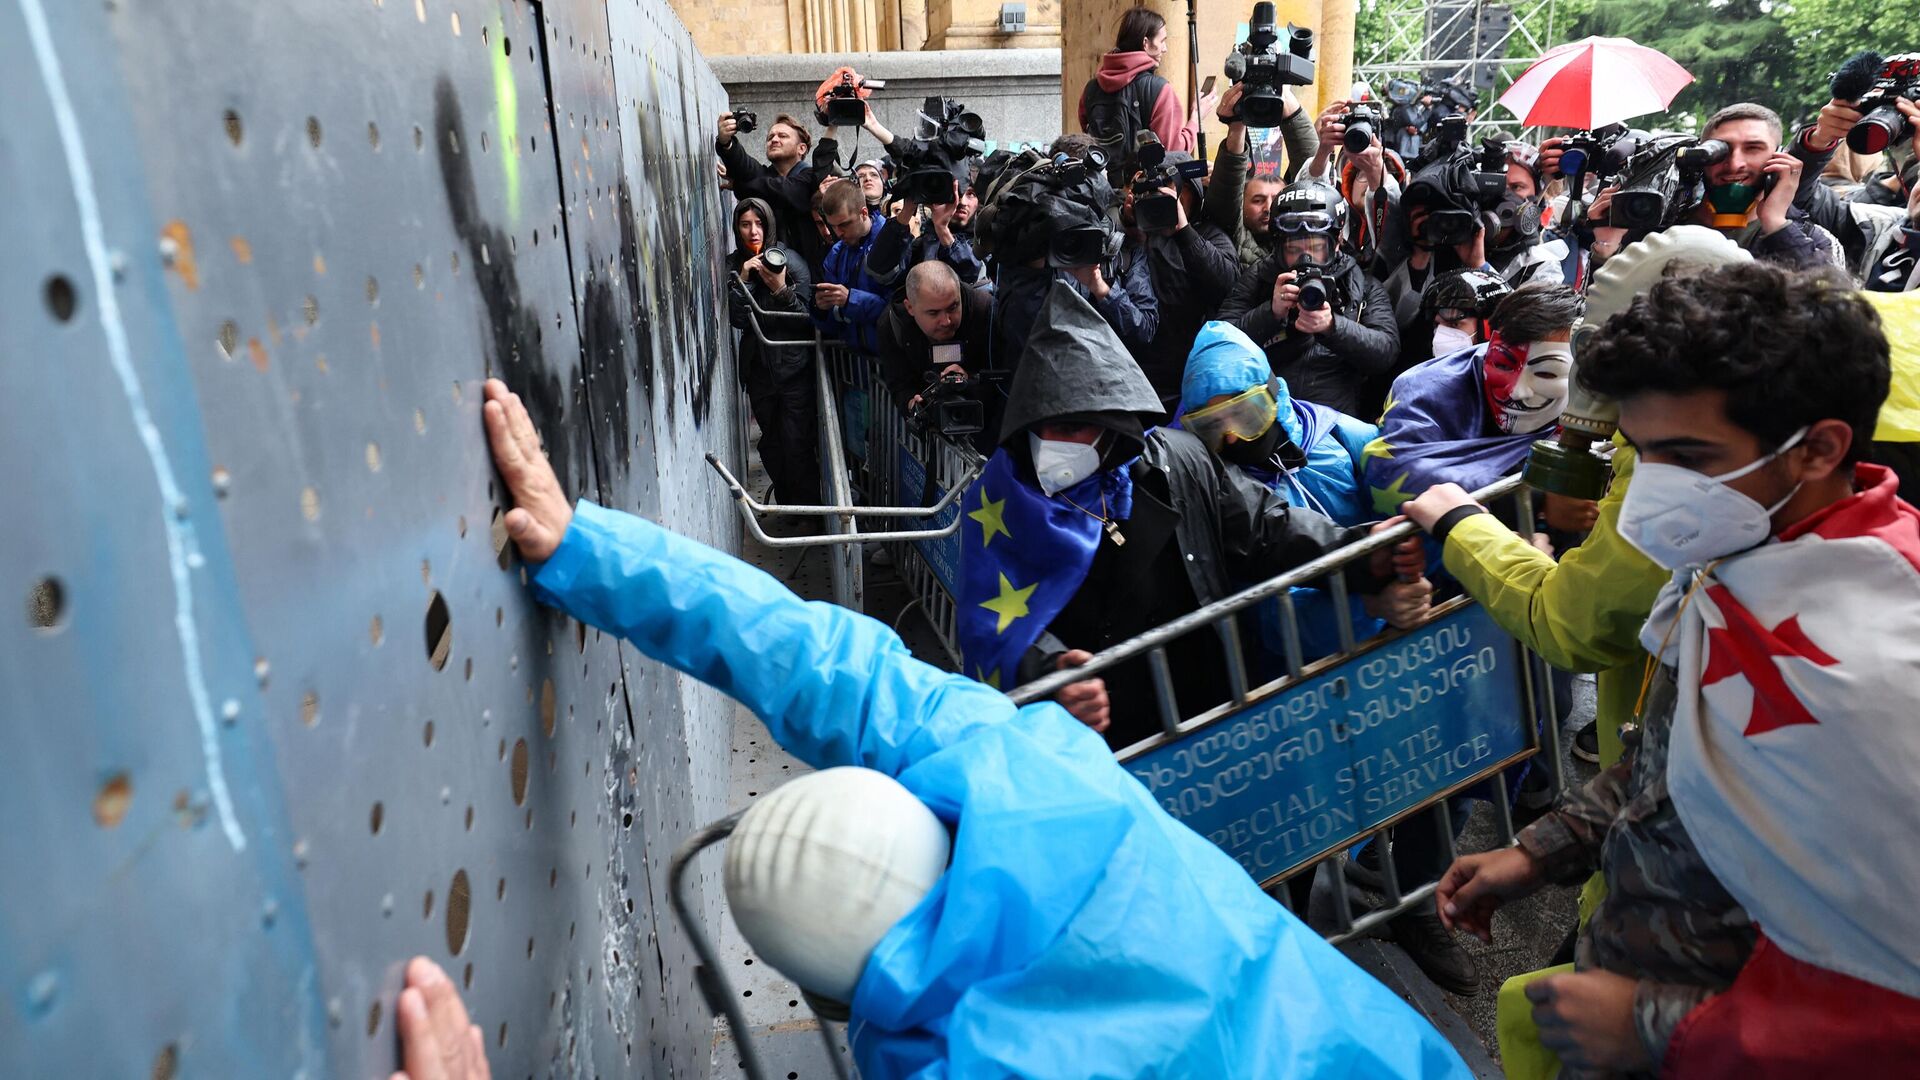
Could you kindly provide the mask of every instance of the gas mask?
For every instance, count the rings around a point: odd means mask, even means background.
[[[1495,209],[1501,231],[1507,236],[1506,246],[1531,246],[1538,241],[1542,228],[1544,201],[1540,199],[1523,197],[1509,190],[1503,197]]]
[[[1569,342],[1540,341],[1516,346],[1501,340],[1497,332],[1490,339],[1484,361],[1486,401],[1500,430],[1508,435],[1538,432],[1553,426],[1566,409],[1573,356]]]

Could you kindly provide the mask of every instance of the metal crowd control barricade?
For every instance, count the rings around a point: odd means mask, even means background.
[[[1508,799],[1510,773],[1537,755],[1544,759],[1555,793],[1563,787],[1559,733],[1545,663],[1498,628],[1486,611],[1464,595],[1440,604],[1420,626],[1356,641],[1343,573],[1348,566],[1420,531],[1404,522],[1103,651],[1086,664],[1019,687],[1008,695],[1020,705],[1049,698],[1069,684],[1143,657],[1149,665],[1164,730],[1119,752],[1119,759],[1170,813],[1226,850],[1267,888],[1371,838],[1384,846],[1379,861],[1383,906],[1355,919],[1345,872],[1331,873],[1335,942],[1362,935],[1432,895],[1438,882],[1398,882],[1392,855],[1394,825],[1430,810],[1449,863],[1458,851],[1451,801],[1479,788],[1490,796],[1498,844],[1512,844],[1514,831]],[[1222,701],[1177,701],[1166,646],[1182,636],[1211,627],[1225,643],[1228,684]],[[1252,686],[1239,618],[1270,599],[1280,606],[1285,674],[1262,685]],[[1304,586],[1326,589],[1339,622],[1339,650],[1322,658],[1306,658],[1291,590]],[[1513,499],[1521,521],[1532,521],[1531,493],[1516,475],[1474,493],[1482,503]]]
[[[764,347],[804,347],[813,349],[824,488],[831,501],[828,505],[782,505],[755,500],[713,452],[705,455],[710,466],[721,476],[755,540],[770,547],[829,547],[834,602],[855,611],[863,609],[862,544],[935,540],[951,536],[958,530],[957,503],[973,476],[964,476],[948,490],[947,495],[931,507],[855,504],[840,400],[831,367],[848,356],[870,364],[870,358],[858,357],[841,347],[831,347],[815,332],[804,338],[771,338],[762,322],[790,325],[812,322],[804,313],[770,311],[759,306],[736,274],[749,309],[748,329]],[[821,535],[782,537],[770,536],[762,526],[762,515],[820,516],[825,524]],[[948,523],[935,529],[861,531],[859,518],[906,519],[944,518]]]

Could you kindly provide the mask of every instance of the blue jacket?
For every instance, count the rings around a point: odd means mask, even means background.
[[[771,576],[633,516],[581,502],[563,543],[532,579],[537,596],[736,698],[760,717],[780,744],[813,766],[860,765],[892,774],[956,831],[950,868],[923,902],[881,940],[853,994],[851,1043],[859,1070],[869,1080],[903,1077],[1468,1077],[1455,1052],[1425,1020],[1263,893],[1230,857],[1164,812],[1093,733],[1052,702],[1020,708],[987,686],[917,661],[885,624],[829,604],[802,602]]]
[[[829,308],[812,307],[813,320],[829,335],[840,338],[860,351],[876,354],[878,325],[887,308],[889,290],[868,273],[866,265],[868,255],[886,221],[885,215],[870,209],[870,229],[859,245],[851,248],[843,241],[835,242],[824,259],[822,281],[847,286],[849,294],[845,304]]]

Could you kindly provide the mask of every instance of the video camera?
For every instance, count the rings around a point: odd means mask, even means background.
[[[1148,232],[1174,229],[1178,222],[1179,205],[1177,197],[1164,195],[1160,189],[1172,186],[1178,190],[1179,183],[1206,177],[1208,168],[1204,161],[1194,160],[1170,163],[1166,161],[1167,151],[1153,130],[1137,131],[1133,157],[1140,171],[1132,183],[1134,221],[1139,229]]]
[[[1482,212],[1496,209],[1506,193],[1506,151],[1498,139],[1487,139],[1477,153],[1456,139],[1446,154],[1420,167],[1410,178],[1401,199],[1404,207],[1426,206],[1428,212],[1417,240],[1430,247],[1446,247],[1469,242],[1483,225]],[[1464,133],[1464,117],[1454,117],[1458,122]]]
[[[1224,71],[1230,81],[1246,87],[1237,107],[1236,118],[1255,128],[1270,128],[1280,125],[1284,111],[1283,86],[1309,86],[1315,81],[1312,31],[1289,24],[1286,36],[1286,50],[1281,52],[1274,3],[1263,0],[1255,5],[1249,20],[1247,40],[1234,47],[1225,60]]]
[[[966,158],[983,148],[984,128],[982,118],[951,99],[930,95],[924,101],[920,115],[921,135],[914,138],[897,138],[888,148],[900,166],[891,184],[891,194],[925,205],[945,205],[955,202],[956,193],[967,177]]]
[[[885,81],[863,77],[851,68],[842,67],[836,72],[837,80],[824,90],[824,106],[817,111],[818,118],[827,125],[860,127],[865,124],[867,116],[866,91],[885,89]]]
[[[985,426],[983,402],[979,398],[982,380],[965,371],[944,372],[946,364],[923,373],[929,384],[918,395],[919,400],[907,412],[909,428],[917,432],[933,431],[946,438],[971,435],[982,431]],[[936,346],[936,363],[940,363],[938,350],[951,349],[957,353],[961,346]]]
[[[1640,232],[1655,232],[1676,224],[1699,206],[1705,195],[1704,173],[1712,165],[1728,158],[1732,149],[1721,140],[1702,140],[1685,134],[1650,138],[1637,144],[1620,173],[1620,188],[1611,199],[1610,225]],[[1760,182],[1764,191],[1772,186],[1772,174]]]
[[[1850,57],[1831,77],[1831,93],[1836,100],[1853,101],[1864,116],[1847,135],[1849,149],[1862,154],[1879,154],[1893,144],[1912,137],[1912,125],[1896,106],[1900,98],[1920,102],[1920,53],[1910,53],[1884,58],[1869,49]]]
[[[1107,156],[1097,148],[1091,148],[1080,159],[1064,152],[1049,158],[1037,149],[1025,150],[999,166],[991,182],[986,184],[975,226],[976,246],[1003,264],[1018,265],[1043,257],[1050,267],[1065,269],[1103,264],[1117,254],[1123,240],[1110,214],[1116,198],[1106,175]]]
[[[736,128],[736,134],[747,134],[753,132],[757,125],[757,115],[749,110],[743,108],[732,110],[731,115],[735,122]]]
[[[1343,144],[1348,153],[1359,154],[1370,148],[1373,141],[1385,127],[1385,118],[1377,106],[1370,101],[1354,102],[1343,118],[1344,127]]]

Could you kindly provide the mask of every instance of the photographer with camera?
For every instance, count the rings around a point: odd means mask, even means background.
[[[1196,147],[1199,118],[1218,103],[1218,95],[1204,94],[1190,114],[1184,113],[1178,94],[1169,82],[1154,72],[1168,52],[1168,35],[1164,17],[1147,8],[1136,6],[1125,12],[1117,32],[1115,47],[1103,56],[1095,77],[1087,82],[1079,103],[1078,115],[1082,131],[1094,136],[1104,149],[1110,162],[1119,164],[1132,147],[1138,130],[1152,130],[1166,149],[1192,152]]]
[[[1273,172],[1253,173],[1247,138],[1248,126],[1238,107],[1247,87],[1236,82],[1223,96],[1216,116],[1228,125],[1226,137],[1220,143],[1206,188],[1202,216],[1232,238],[1238,262],[1243,266],[1255,264],[1271,252],[1273,239],[1270,229],[1272,200],[1297,175],[1313,152],[1315,135],[1312,119],[1288,85],[1280,87],[1283,106],[1280,122],[1284,152],[1284,166]]]
[[[823,262],[821,282],[815,285],[812,307],[815,322],[827,334],[841,339],[859,351],[873,353],[877,346],[877,325],[887,306],[886,289],[871,278],[866,269],[866,259],[884,220],[878,212],[870,210],[858,185],[848,180],[827,185],[820,194],[821,213],[836,239]]]
[[[1390,372],[1399,351],[1399,332],[1383,285],[1367,276],[1341,243],[1348,208],[1336,192],[1323,184],[1303,182],[1284,191],[1275,202],[1273,228],[1280,239],[1278,251],[1242,272],[1222,305],[1218,318],[1238,327],[1264,349],[1275,374],[1286,380],[1295,397],[1361,418],[1378,415],[1380,402],[1366,391],[1369,378]]]
[[[1817,123],[1799,132],[1789,150],[1804,166],[1794,205],[1841,242],[1848,269],[1871,291],[1905,291],[1920,286],[1920,185],[1913,163],[1896,175],[1905,201],[1899,206],[1885,206],[1870,198],[1844,198],[1817,179],[1842,142],[1860,142],[1887,150],[1899,145],[1891,136],[1903,136],[1909,162],[1920,155],[1920,104],[1897,93],[1876,106],[1875,101],[1888,95],[1875,87],[1875,77],[1887,68],[1875,54],[1867,53],[1851,58],[1833,78],[1835,97],[1821,109]],[[1879,114],[1874,125],[1863,129],[1860,124],[1871,108]],[[1920,76],[1913,86],[1892,88],[1920,91]]]
[[[1039,150],[1027,150],[1003,163],[979,215],[978,236],[989,248],[995,264],[995,355],[999,366],[1011,369],[1025,352],[1029,335],[1053,283],[1065,283],[1089,302],[1125,343],[1152,342],[1158,330],[1159,307],[1147,263],[1138,260],[1117,274],[1111,265],[1123,242],[1111,211],[1117,200],[1107,178],[1108,162],[1092,136],[1076,133],[1060,136],[1044,155]]]
[[[1714,159],[1703,171],[1704,195],[1694,213],[1695,222],[1723,231],[1757,258],[1792,268],[1807,269],[1838,264],[1839,253],[1832,250],[1829,239],[1794,204],[1804,169],[1802,160],[1780,149],[1784,129],[1778,115],[1763,105],[1742,103],[1725,107],[1709,117],[1701,132],[1700,145]],[[1614,202],[1616,218],[1622,200],[1617,196]]]
[[[809,131],[790,115],[780,114],[766,127],[765,144],[768,161],[765,165],[753,159],[736,136],[753,131],[758,119],[744,108],[720,115],[715,146],[733,193],[740,199],[757,198],[767,203],[781,220],[779,240],[790,249],[806,256],[808,263],[817,263],[826,249],[809,225],[811,200],[817,186],[815,169],[804,161],[813,141]]]
[[[992,337],[993,295],[963,283],[948,264],[937,260],[916,264],[905,276],[903,298],[889,307],[879,326],[879,349],[882,378],[897,406],[912,419],[923,409],[928,387],[959,376],[959,387],[942,387],[994,408],[982,411],[983,430],[991,431],[997,423],[997,403],[979,383],[979,376],[988,369]]]
[[[1397,156],[1386,151],[1380,135],[1385,120],[1375,102],[1338,100],[1329,103],[1316,124],[1317,150],[1305,169],[1307,179],[1331,184],[1353,209],[1345,238],[1356,259],[1371,272],[1381,274],[1383,265],[1398,257],[1405,247],[1404,238],[1393,232],[1400,196],[1409,178],[1404,164]]]
[[[807,346],[764,346],[753,331],[754,319],[748,301],[766,311],[807,313],[806,298],[811,292],[807,263],[790,247],[776,240],[776,214],[765,200],[750,197],[740,200],[732,213],[736,247],[728,257],[730,323],[742,331],[738,352],[739,374],[761,434],[757,450],[772,482],[775,501],[790,505],[820,504],[820,471],[818,459],[818,413],[812,371],[812,349]],[[773,340],[794,339],[793,320],[766,320],[759,323],[760,331]]]
[[[891,141],[896,166],[887,193],[898,202],[892,214],[883,225],[867,261],[867,272],[879,283],[895,289],[909,269],[923,261],[935,258],[950,265],[966,285],[977,285],[985,281],[986,269],[975,253],[968,227],[977,199],[970,194],[978,168],[978,155],[985,132],[981,118],[950,98],[927,97],[920,113],[921,135]]]
[[[1217,225],[1195,220],[1206,190],[1199,165],[1189,154],[1161,149],[1151,132],[1142,132],[1135,160],[1141,166],[1121,201],[1121,217],[1126,236],[1114,266],[1117,277],[1127,279],[1136,264],[1145,263],[1158,308],[1157,328],[1149,341],[1127,341],[1129,350],[1164,401],[1170,405],[1179,398],[1182,374],[1196,335],[1212,315],[1240,272],[1232,241]]]

